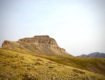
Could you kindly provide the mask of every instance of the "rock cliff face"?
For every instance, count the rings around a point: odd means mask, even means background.
[[[49,55],[57,55],[64,56],[69,54],[67,53],[66,53],[65,49],[59,47],[55,40],[52,38],[51,38],[47,35],[44,35],[40,36],[35,36],[31,38],[24,38],[19,40],[15,42],[8,41],[4,41],[3,45],[2,43],[2,48],[6,48],[10,49],[19,48],[27,50],[38,53]]]

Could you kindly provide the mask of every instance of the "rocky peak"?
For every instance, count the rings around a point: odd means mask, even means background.
[[[2,45],[2,49],[3,48],[13,49],[15,47],[19,47],[19,43],[15,42],[16,41],[11,41],[5,40]]]
[[[2,45],[2,47],[4,47],[8,46],[8,45],[10,42],[6,40],[5,40]]]
[[[23,43],[27,43],[32,44],[33,43],[38,45],[38,44],[42,46],[45,45],[43,46],[50,47],[58,47],[57,43],[56,42],[53,38],[51,38],[47,35],[43,35],[45,36],[42,35],[40,36],[35,36],[31,38],[24,38],[19,40],[18,42]]]

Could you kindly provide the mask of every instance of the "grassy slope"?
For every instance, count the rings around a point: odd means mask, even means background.
[[[85,58],[81,57],[83,58],[79,57],[75,57],[69,56],[69,57],[55,56],[49,56],[45,55],[35,54],[30,52],[28,53],[25,51],[18,48],[16,48],[15,51],[21,52],[27,54],[31,53],[29,54],[41,57],[46,58],[55,62],[69,66],[70,66],[82,69],[90,71],[97,73],[99,73],[105,75],[105,58]]]
[[[63,66],[65,65],[59,64],[57,63],[41,57],[35,56],[31,56],[33,55],[27,54],[26,55],[26,52],[22,51],[22,53],[17,52],[16,51],[12,51],[7,49],[0,49],[0,80],[97,80],[95,79],[100,80],[105,80],[105,77],[101,75],[90,72],[83,70],[82,70],[68,66]],[[25,54],[22,54],[24,53],[25,53]]]
[[[87,70],[98,73],[105,75],[105,59],[103,58],[83,58],[77,57],[79,58],[75,57],[56,57],[52,56],[54,57],[47,57],[48,59],[56,62],[62,64],[74,67]]]
[[[15,48],[14,50],[18,52],[20,52],[26,54],[30,54],[34,56],[37,56],[48,59],[55,62],[65,65],[70,66],[77,68],[78,68],[90,71],[97,73],[99,73],[105,75],[105,58],[85,58],[81,57],[83,58],[79,57],[73,57],[71,56],[67,57],[57,56],[53,56],[41,55],[43,54],[39,55],[41,54],[37,54],[24,50],[23,50],[19,48]]]

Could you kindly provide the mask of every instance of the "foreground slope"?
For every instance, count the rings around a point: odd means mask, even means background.
[[[0,80],[105,80],[105,77],[101,75],[90,72],[83,70],[82,70],[68,66],[67,66],[60,64],[57,63],[41,57],[35,56],[30,55],[32,54],[27,54],[14,51],[6,49],[0,49]]]
[[[19,48],[15,48],[14,51],[21,52],[19,53],[29,54],[33,56],[36,56],[48,59],[57,63],[63,64],[64,65],[71,66],[77,68],[86,70],[97,73],[105,75],[105,58],[86,58],[80,57],[66,56],[51,56],[39,54],[37,54],[27,51],[23,50]]]
[[[77,68],[86,70],[97,73],[105,75],[105,59],[103,58],[90,58],[76,57],[65,57],[53,56],[51,57],[47,56],[46,58],[55,62],[69,66],[71,66]]]

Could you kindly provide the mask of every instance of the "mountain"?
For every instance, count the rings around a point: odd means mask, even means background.
[[[98,58],[76,57],[72,56],[65,51],[66,50],[58,46],[57,42],[52,38],[46,35],[42,35],[40,36],[35,36],[30,38],[26,38],[20,39],[17,41],[9,41],[5,40],[2,45],[2,48],[0,48],[0,80],[105,80],[105,58]]]
[[[68,56],[69,55],[65,50],[65,49],[59,47],[55,40],[52,38],[51,38],[47,35],[42,35],[38,36],[35,36],[31,38],[26,38],[20,39],[17,41],[9,41],[5,40],[2,45],[2,48],[5,48],[13,50],[13,49],[18,48],[19,48],[33,52],[44,54],[52,56],[56,56],[54,55],[59,56]]]
[[[80,55],[80,57],[96,57],[105,58],[105,53],[96,52],[92,52],[94,53],[91,53],[87,55],[83,54],[84,55]]]

